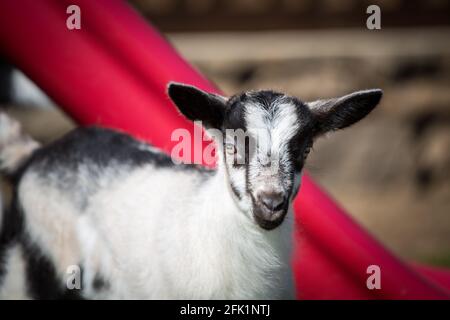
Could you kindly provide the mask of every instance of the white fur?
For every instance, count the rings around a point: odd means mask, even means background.
[[[250,135],[257,140],[256,156],[252,156],[246,168],[231,165],[227,159],[242,156],[233,148],[224,153],[219,142],[219,166],[215,175],[206,177],[199,172],[149,164],[134,165],[125,161],[109,162],[106,167],[97,167],[86,157],[75,164],[76,172],[71,172],[73,165],[40,169],[39,165],[28,167],[18,185],[18,202],[23,212],[26,236],[53,264],[62,289],[66,282],[68,268],[77,264],[82,265],[83,293],[85,298],[203,299],[260,299],[293,298],[294,294],[291,266],[293,215],[291,206],[283,223],[267,232],[259,219],[258,194],[264,192],[290,193],[289,206],[300,185],[301,173],[294,170],[295,161],[287,143],[293,139],[306,119],[299,119],[298,106],[286,99],[277,98],[268,109],[253,102],[245,106],[245,123]],[[18,126],[0,115],[0,150],[3,169],[13,171],[37,145],[21,135]],[[9,265],[20,265],[20,251],[12,251]],[[100,289],[94,285],[96,277],[101,277],[106,285]],[[141,145],[137,148],[158,152],[151,147]],[[325,102],[317,102],[308,106],[315,107]]]
[[[298,131],[300,120],[297,116],[294,105],[284,102],[281,100],[273,105],[271,111],[265,110],[262,106],[250,104],[246,105],[246,121],[250,133],[257,138],[258,143],[257,156],[252,159],[249,168],[249,178],[250,184],[254,186],[254,197],[257,198],[258,194],[269,191],[272,192],[281,192],[290,187],[291,181],[284,179],[279,170],[281,162],[286,170],[290,170],[290,165],[288,159],[287,144]],[[268,162],[271,166],[265,166]]]
[[[25,275],[25,262],[22,251],[20,246],[16,244],[9,248],[5,257],[6,267],[5,266],[6,273],[4,276],[3,281],[0,287],[0,300],[6,300],[29,299],[29,297],[27,294],[27,289]]]
[[[77,212],[65,193],[51,185],[45,186],[39,177],[32,172],[26,174],[19,188],[20,199],[26,216],[27,230],[36,244],[51,258],[61,279],[69,265],[83,262],[85,268],[83,285],[88,287],[85,293],[88,297],[101,298],[198,299],[246,299],[293,298],[293,292],[290,265],[292,220],[291,216],[276,230],[266,231],[257,226],[251,219],[237,208],[228,191],[223,167],[206,184],[200,185],[195,174],[188,172],[174,172],[169,169],[155,169],[151,165],[134,169],[121,179],[107,178],[109,185],[95,194],[84,213]],[[98,272],[111,285],[106,292],[97,293],[88,286]],[[41,190],[47,197],[39,196],[35,190]]]
[[[7,172],[12,172],[27,158],[32,151],[39,147],[38,143],[22,133],[21,127],[19,123],[4,113],[0,112],[0,170]]]
[[[62,289],[66,286],[67,273],[71,266],[80,264],[82,268],[82,294],[87,298],[204,299],[269,299],[294,297],[291,264],[293,218],[291,211],[282,225],[271,231],[264,230],[256,224],[251,213],[251,202],[239,203],[230,188],[229,180],[233,180],[244,191],[245,176],[238,170],[227,171],[225,161],[221,156],[218,169],[214,176],[205,179],[198,172],[158,168],[151,164],[135,167],[118,163],[102,169],[99,180],[93,181],[86,164],[79,163],[76,186],[65,190],[59,182],[60,174],[56,171],[42,175],[38,168],[32,168],[25,172],[18,186],[18,201],[23,211],[26,237],[53,263]],[[19,124],[0,113],[0,154],[4,170],[12,172],[39,145],[21,132]],[[25,292],[25,265],[20,247],[16,246],[10,249],[7,268],[8,274],[2,291],[14,297],[20,297],[16,292]],[[268,132],[268,137],[280,141],[278,151],[282,149],[282,136],[289,135],[289,129]],[[105,288],[95,290],[93,283],[98,275],[107,283]],[[82,193],[95,189],[86,202],[82,201]],[[283,121],[276,125],[283,126],[289,116],[279,116]],[[152,147],[141,145],[150,152],[158,152]]]

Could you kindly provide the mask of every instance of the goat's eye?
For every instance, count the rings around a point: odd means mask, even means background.
[[[237,150],[234,144],[228,143],[226,144],[225,145],[225,149],[226,153],[231,154],[229,155],[233,155],[237,153]]]

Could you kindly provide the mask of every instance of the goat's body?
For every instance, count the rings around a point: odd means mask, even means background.
[[[24,167],[16,184],[15,211],[9,213],[21,216],[20,235],[10,242],[4,260],[6,270],[3,283],[10,283],[15,261],[23,265],[21,270],[34,269],[23,279],[31,297],[42,297],[48,285],[59,286],[48,292],[67,294],[66,283],[72,265],[79,265],[82,271],[82,288],[79,292],[83,298],[115,298],[188,299],[293,298],[290,264],[293,218],[291,213],[280,227],[271,231],[262,230],[234,204],[223,170],[211,171],[191,166],[175,166],[169,157],[147,145],[136,141],[125,135],[105,129],[78,129],[53,145],[37,150]],[[42,278],[42,272],[52,273],[47,284]]]
[[[294,97],[268,90],[241,93],[228,98],[208,93],[188,85],[172,83],[168,85],[168,95],[186,118],[192,121],[202,120],[204,128],[213,129],[219,152],[219,166],[217,171],[209,171],[192,166],[175,166],[168,156],[124,134],[104,129],[78,129],[52,145],[36,150],[37,143],[22,134],[18,123],[0,113],[0,170],[17,176],[12,205],[3,218],[0,239],[0,295],[12,292],[19,296],[21,290],[36,298],[184,298],[195,299],[220,298],[224,299],[293,298],[293,284],[290,266],[293,220],[291,204],[299,189],[304,163],[315,138],[322,134],[347,127],[365,117],[381,100],[382,90],[366,90],[335,98],[305,103]],[[78,284],[77,269],[81,269],[81,289],[67,289]],[[230,130],[243,138],[228,134]],[[22,273],[14,278],[15,270]]]

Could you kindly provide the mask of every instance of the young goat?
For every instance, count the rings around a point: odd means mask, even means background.
[[[226,136],[218,145],[218,170],[202,169],[193,165],[175,165],[169,156],[125,134],[102,128],[79,128],[48,146],[39,148],[36,142],[21,134],[17,124],[5,115],[0,115],[0,158],[2,169],[14,177],[15,188],[11,208],[4,213],[0,243],[0,291],[3,296],[42,298],[254,299],[294,298],[294,290],[290,264],[293,221],[291,204],[299,189],[303,165],[314,139],[321,134],[346,127],[365,117],[381,100],[382,90],[360,91],[338,98],[307,103],[286,95],[271,91],[252,91],[226,98],[186,85],[173,83],[168,86],[168,94],[182,114],[192,121],[200,120],[206,128],[219,130]],[[67,272],[74,264],[81,269],[81,290],[67,288]],[[227,136],[227,129],[242,129],[246,134],[246,142],[242,145]],[[257,140],[256,147],[249,147],[249,140]]]

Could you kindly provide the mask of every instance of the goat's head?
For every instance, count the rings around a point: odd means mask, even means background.
[[[195,87],[171,82],[168,88],[169,95],[182,114],[192,121],[202,121],[204,128],[221,133],[222,140],[217,139],[217,134],[211,134],[216,140],[221,162],[225,167],[231,192],[238,206],[261,227],[268,230],[274,229],[282,223],[292,201],[299,189],[303,166],[315,138],[325,133],[346,127],[362,119],[377,105],[383,93],[378,89],[359,91],[338,98],[308,102],[303,102],[294,97],[268,90],[245,92],[228,98],[205,92]]]

